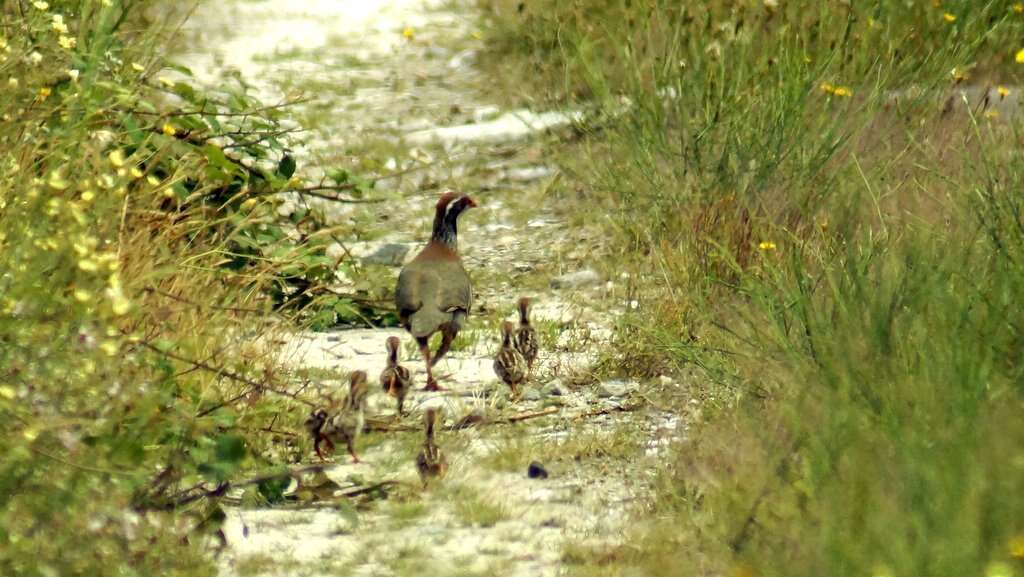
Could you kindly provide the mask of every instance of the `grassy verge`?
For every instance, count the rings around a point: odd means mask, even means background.
[[[878,1],[862,3],[715,2],[689,3],[548,0],[523,3],[487,2],[493,54],[519,54],[489,61],[507,79],[560,104],[580,99],[626,112],[564,151],[563,168],[575,178],[560,194],[563,203],[596,206],[587,219],[604,226],[624,257],[605,266],[634,275],[641,309],[619,327],[620,365],[631,374],[679,373],[697,367],[687,395],[705,399],[689,438],[667,463],[636,546],[589,562],[575,554],[582,573],[620,574],[632,567],[659,574],[831,575],[1018,574],[1024,570],[1024,467],[1022,409],[1024,314],[1016,301],[1024,286],[1024,224],[1018,192],[1024,175],[1018,106],[1023,65],[1024,6],[1010,2],[968,3]]]
[[[340,263],[325,257],[324,246],[336,232],[319,229],[314,215],[301,211],[284,223],[276,214],[275,193],[303,188],[285,148],[293,135],[276,107],[268,107],[231,86],[215,94],[201,92],[188,83],[188,70],[168,65],[163,51],[176,29],[157,4],[131,0],[0,1],[0,307],[0,573],[7,575],[210,574],[209,560],[201,548],[223,517],[215,503],[195,496],[222,486],[248,468],[296,461],[308,446],[296,432],[306,407],[294,393],[302,383],[282,370],[266,343],[281,324],[329,297],[322,289]],[[251,489],[250,502],[280,497],[280,486],[271,482]]]

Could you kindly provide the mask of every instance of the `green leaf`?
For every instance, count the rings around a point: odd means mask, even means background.
[[[290,477],[283,475],[282,476],[261,482],[258,486],[258,492],[267,502],[272,504],[280,502],[284,500],[284,492],[288,487],[290,483]]]
[[[186,66],[178,63],[172,62],[165,62],[164,66],[168,68],[189,76],[193,76],[192,70]]]
[[[184,99],[190,102],[195,102],[196,98],[196,93],[193,87],[183,82],[178,82],[173,85],[172,91]]]
[[[289,154],[285,152],[280,161],[278,167],[278,171],[286,180],[292,177],[296,170],[296,163],[293,157]]]
[[[246,447],[244,438],[238,435],[228,434],[219,436],[216,441],[215,456],[218,461],[232,463],[236,463],[242,460],[246,454]]]

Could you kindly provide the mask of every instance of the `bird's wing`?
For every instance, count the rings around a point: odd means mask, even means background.
[[[405,317],[419,310],[424,305],[421,296],[424,288],[429,288],[433,283],[429,276],[429,272],[417,267],[410,266],[403,269],[400,273],[396,288],[395,301],[396,306],[401,316]]]
[[[442,264],[441,274],[445,282],[441,284],[437,302],[442,311],[453,312],[457,310],[470,311],[473,298],[471,282],[466,270],[459,261],[449,261]]]

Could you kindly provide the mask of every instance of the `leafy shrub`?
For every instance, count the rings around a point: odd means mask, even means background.
[[[203,530],[215,531],[222,514],[195,495],[211,490],[251,465],[294,461],[300,448],[291,435],[306,406],[295,396],[297,378],[283,371],[269,345],[285,320],[316,314],[317,299],[339,299],[325,289],[342,263],[325,255],[329,238],[309,210],[293,211],[289,221],[276,215],[281,193],[321,190],[302,181],[287,148],[296,135],[284,118],[283,106],[265,106],[237,88],[210,94],[190,85],[187,70],[165,64],[166,31],[159,22],[147,23],[143,1],[8,0],[0,5],[0,250],[0,547],[0,572],[11,575],[210,574],[204,551],[182,543],[204,544]]]

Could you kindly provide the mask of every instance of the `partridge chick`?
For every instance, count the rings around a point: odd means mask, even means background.
[[[447,460],[444,454],[436,445],[434,441],[434,432],[441,413],[438,409],[428,409],[425,414],[425,424],[426,438],[422,449],[416,459],[416,464],[419,475],[425,488],[431,478],[443,478],[448,468]]]
[[[412,384],[410,372],[407,368],[398,364],[398,357],[400,342],[399,337],[391,336],[386,341],[388,356],[386,368],[381,372],[380,381],[385,393],[397,399],[397,415],[402,417],[404,400]]]
[[[322,430],[329,417],[327,411],[323,408],[316,408],[308,417],[303,424],[310,435],[313,441],[314,450],[321,461],[326,460],[320,448],[321,442],[326,441],[332,452],[334,448],[330,440],[324,436]]]
[[[350,390],[342,406],[337,413],[326,421],[322,428],[321,433],[332,445],[339,443],[345,443],[354,463],[360,462],[354,448],[356,439],[364,427],[365,419],[365,409],[368,390],[367,385],[367,374],[363,371],[354,371],[350,377]]]
[[[530,324],[529,317],[529,308],[531,303],[530,299],[523,297],[518,301],[519,313],[519,326],[515,334],[515,348],[520,351],[526,362],[528,369],[528,378],[532,377],[532,367],[538,355],[539,346],[536,331]]]
[[[514,324],[507,321],[502,324],[502,343],[493,365],[496,375],[511,388],[513,398],[519,397],[518,385],[525,379],[527,368],[527,363],[520,351],[515,347],[514,338]]]
[[[441,390],[433,376],[432,368],[449,351],[452,342],[462,327],[472,306],[472,289],[469,277],[458,254],[457,241],[457,221],[463,211],[478,204],[470,197],[447,190],[437,201],[431,239],[418,255],[402,269],[397,282],[395,300],[401,325],[415,338],[425,362],[427,371],[427,390],[434,391]],[[429,338],[436,332],[442,332],[442,342],[432,359],[429,347]]]

